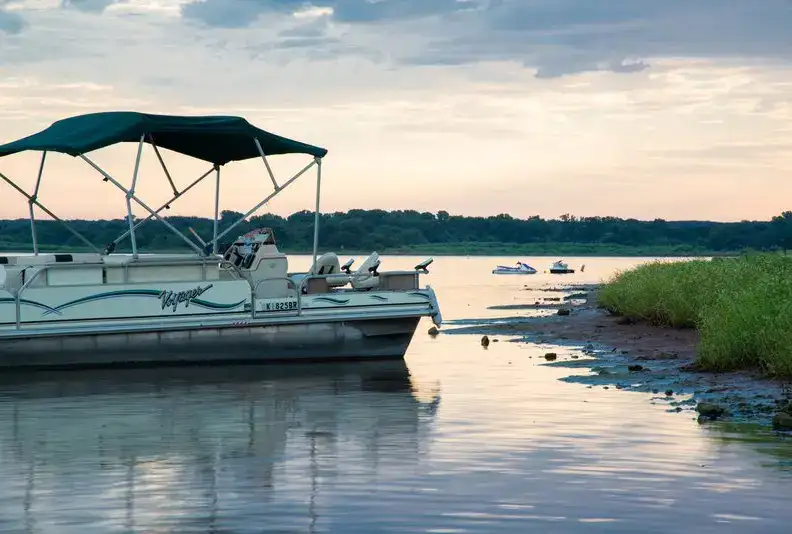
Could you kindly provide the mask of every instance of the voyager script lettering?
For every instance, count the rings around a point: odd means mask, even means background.
[[[201,287],[199,286],[193,289],[177,292],[165,290],[162,291],[159,296],[163,310],[168,307],[171,307],[175,313],[179,304],[183,302],[185,303],[185,307],[188,307],[190,302],[211,288],[214,284],[210,284],[205,287]]]

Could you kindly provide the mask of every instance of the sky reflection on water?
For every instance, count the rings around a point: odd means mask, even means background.
[[[542,528],[557,532],[788,532],[792,511],[786,504],[792,477],[784,467],[790,444],[772,437],[759,440],[725,427],[702,427],[686,414],[670,414],[641,393],[593,389],[557,380],[580,370],[541,365],[547,347],[510,343],[506,337],[484,349],[475,335],[426,336],[427,323],[420,326],[405,362],[64,373],[8,374],[0,378],[0,532],[108,532],[524,532]],[[532,298],[523,285],[547,283],[549,275],[525,281],[490,276],[490,267],[505,260],[498,258],[437,258],[431,277],[448,320],[496,316],[487,306]],[[586,258],[586,275],[569,281],[595,281],[632,260]],[[412,265],[413,258],[393,260]]]

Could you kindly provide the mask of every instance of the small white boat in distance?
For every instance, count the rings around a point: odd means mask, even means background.
[[[549,272],[552,274],[562,274],[575,273],[574,269],[570,269],[567,263],[563,262],[562,260],[558,260],[551,265]]]
[[[518,274],[523,275],[530,274],[534,274],[538,271],[532,267],[519,261],[516,263],[516,267],[502,266],[498,266],[491,272],[494,274]]]
[[[28,200],[33,253],[0,253],[0,367],[55,367],[318,360],[346,358],[402,358],[422,317],[429,317],[439,326],[442,320],[434,290],[420,284],[419,277],[427,274],[431,258],[408,270],[384,270],[375,251],[354,271],[350,260],[342,266],[336,253],[319,254],[319,194],[325,149],[282,137],[255,127],[241,117],[185,117],[111,111],[61,119],[40,133],[0,146],[0,158],[28,150],[43,153],[33,192],[29,193],[1,171],[0,178]],[[46,160],[59,152],[82,160],[97,172],[97,185],[120,191],[125,200],[128,229],[102,249],[42,204],[37,196]],[[247,219],[312,167],[316,169],[317,179],[312,267],[305,272],[290,272],[286,255],[278,249],[274,232],[268,227],[237,233]],[[220,171],[233,161],[260,159],[275,190],[232,223],[220,220]],[[215,181],[214,216],[211,238],[204,240],[193,230],[194,240],[161,214],[199,182],[212,175]],[[143,146],[151,146],[174,196],[155,209],[141,199],[136,190]],[[39,252],[34,206],[67,227],[91,252],[62,250],[50,253]],[[129,189],[86,154],[119,143],[135,143],[137,155]],[[190,247],[192,254],[140,254],[137,245],[137,228],[154,220]],[[160,154],[162,148],[211,164],[205,173],[179,190]],[[310,155],[310,162],[288,180],[278,182],[267,159],[280,154]],[[118,244],[129,239],[131,254],[114,253]],[[133,203],[144,212],[145,217],[135,217]]]

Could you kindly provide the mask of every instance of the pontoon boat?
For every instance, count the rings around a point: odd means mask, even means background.
[[[29,205],[33,254],[0,254],[0,366],[59,366],[173,363],[403,357],[421,317],[430,317],[438,326],[442,320],[434,290],[419,285],[419,276],[428,272],[429,258],[411,270],[380,271],[380,256],[373,252],[356,271],[348,261],[342,269],[334,252],[318,256],[319,208],[322,162],[328,150],[265,132],[237,116],[187,117],[123,112],[87,114],[60,120],[38,133],[0,147],[0,158],[28,150],[42,152],[34,191],[28,193],[3,172],[0,177],[26,198]],[[40,202],[38,194],[47,155],[60,152],[81,159],[97,173],[97,183],[119,190],[125,199],[128,230],[101,250]],[[256,229],[221,247],[224,238],[275,196],[314,166],[318,172],[312,266],[307,273],[289,273],[287,257],[279,251],[271,229]],[[227,228],[219,229],[219,199],[220,169],[227,163],[261,157],[275,190]],[[215,175],[214,224],[211,240],[194,240],[173,226],[161,213],[201,181]],[[171,199],[154,210],[135,192],[144,143],[151,146],[174,194]],[[67,227],[93,253],[39,252],[34,206]],[[154,218],[193,250],[193,254],[139,254],[135,231]],[[89,152],[123,142],[137,144],[133,177],[128,188],[96,163]],[[161,156],[163,148],[210,163],[210,169],[179,191]],[[281,154],[306,154],[312,160],[286,182],[277,182],[267,158]],[[114,254],[116,246],[128,237],[132,254]],[[145,218],[136,219],[131,209],[134,202],[147,213]]]

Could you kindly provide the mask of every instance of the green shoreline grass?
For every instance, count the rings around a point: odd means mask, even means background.
[[[756,254],[736,258],[677,262],[653,262],[618,274],[601,288],[598,294],[599,305],[616,314],[644,321],[659,326],[698,329],[700,334],[697,363],[702,369],[716,371],[755,369],[775,378],[792,378],[792,258],[776,254]]]

